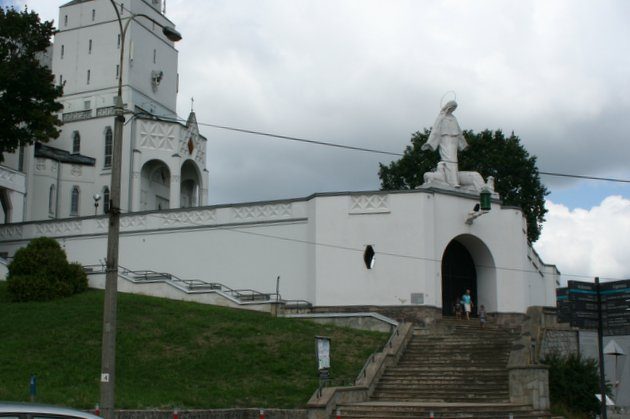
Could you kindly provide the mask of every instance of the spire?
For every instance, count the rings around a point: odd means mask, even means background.
[[[193,110],[192,112],[192,109],[187,119],[186,126],[188,128],[194,127],[197,131],[197,125],[196,116]]]

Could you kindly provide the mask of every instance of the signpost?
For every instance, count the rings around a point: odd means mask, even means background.
[[[598,344],[600,375],[600,394],[605,394],[604,360],[603,345],[603,335],[630,335],[630,280],[617,281],[600,284],[599,278],[595,278],[595,283],[576,281],[568,281],[568,287],[556,289],[556,294],[558,313],[558,322],[569,322],[571,326],[586,329],[598,329]],[[607,419],[606,406],[606,398],[604,397],[601,404],[601,415],[602,419]]]
[[[558,288],[556,290],[557,312],[558,322],[562,323],[566,323],[570,322],[570,307],[568,299],[568,287]]]
[[[316,336],[316,354],[318,366],[319,380],[320,383],[319,388],[319,395],[321,398],[321,393],[322,385],[329,380],[330,360],[330,338],[322,336]]]
[[[601,290],[603,306],[602,308],[605,320],[605,335],[630,335],[630,280],[624,280],[620,281],[610,282],[601,284]]]
[[[605,394],[604,358],[603,347],[603,335],[630,335],[630,280],[617,281],[600,284],[598,276],[593,283],[574,281],[568,281],[568,287],[557,289],[556,294],[558,313],[558,321],[563,322],[569,322],[571,326],[586,329],[597,329],[598,335],[598,344],[600,375],[600,394]],[[601,418],[606,419],[606,398],[603,396],[601,403]]]
[[[568,281],[568,287],[556,289],[556,296],[559,322],[569,322],[571,326],[586,329],[597,329],[598,323],[597,287],[595,283],[576,281]],[[600,284],[600,292],[602,315],[603,336],[630,335],[630,280],[622,280]]]

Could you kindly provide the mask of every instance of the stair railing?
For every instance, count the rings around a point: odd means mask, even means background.
[[[400,335],[400,324],[396,326],[396,327],[391,334],[387,342],[385,343],[376,350],[372,352],[364,364],[355,381],[355,385],[361,378],[365,378],[367,375],[367,369],[369,365],[376,361],[375,360],[376,354],[383,352],[387,348],[392,348],[394,338]]]
[[[119,274],[135,282],[165,282],[191,291],[198,290],[210,290],[223,293],[243,303],[252,302],[269,302],[273,301],[277,302],[288,303],[298,307],[311,308],[312,304],[305,300],[282,300],[279,293],[265,293],[251,289],[234,289],[223,284],[215,282],[208,282],[198,279],[184,279],[169,273],[150,270],[132,270],[119,265]],[[91,274],[106,273],[106,265],[102,263],[100,264],[84,265],[83,268],[86,273]]]

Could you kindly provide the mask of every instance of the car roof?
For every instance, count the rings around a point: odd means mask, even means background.
[[[9,402],[4,402],[0,401],[0,414],[13,413],[33,413],[70,416],[88,419],[99,419],[99,417],[89,413],[82,411],[69,408],[49,405],[31,403]]]

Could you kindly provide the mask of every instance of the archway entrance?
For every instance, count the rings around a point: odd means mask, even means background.
[[[157,160],[152,160],[144,164],[141,170],[141,210],[161,210],[170,208],[170,172],[168,167],[164,162]]]
[[[192,207],[196,207],[200,205],[200,177],[199,172],[194,162],[188,160],[182,165],[181,172],[180,195],[180,206],[183,208]]]
[[[454,315],[453,308],[454,303],[460,300],[466,289],[470,289],[473,300],[473,313],[476,312],[477,304],[477,274],[473,258],[467,248],[457,240],[452,240],[446,248],[443,255],[441,268],[442,272],[442,311],[443,315]]]

